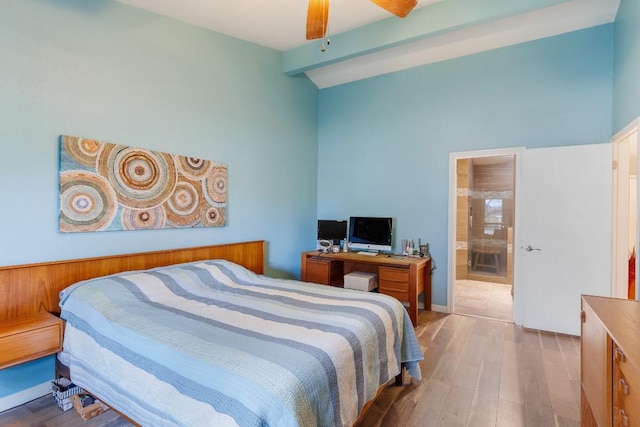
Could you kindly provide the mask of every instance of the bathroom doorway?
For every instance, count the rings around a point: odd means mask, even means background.
[[[515,154],[506,155],[462,158],[457,159],[456,168],[456,190],[457,198],[456,221],[456,241],[455,297],[454,313],[459,314],[483,317],[513,322],[513,234],[515,218]]]

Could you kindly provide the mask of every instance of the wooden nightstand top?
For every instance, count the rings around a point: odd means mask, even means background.
[[[30,315],[7,320],[0,324],[0,359],[0,369],[2,369],[59,352],[62,348],[63,320],[46,311]]]
[[[0,338],[11,335],[59,324],[62,324],[62,320],[56,316],[48,312],[39,312],[34,314],[6,320],[0,324]]]

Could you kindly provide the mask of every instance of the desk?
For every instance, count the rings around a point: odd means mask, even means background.
[[[379,254],[375,256],[361,255],[354,252],[324,253],[317,251],[302,252],[301,259],[301,280],[303,281],[335,286],[344,286],[344,275],[356,271],[374,273],[378,275],[378,291],[396,298],[401,301],[409,303],[408,312],[414,326],[418,325],[418,296],[424,292],[424,303],[427,310],[431,310],[431,259],[388,255]]]

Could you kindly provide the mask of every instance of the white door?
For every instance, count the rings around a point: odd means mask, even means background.
[[[520,224],[516,226],[516,247],[514,251],[516,272],[514,318],[515,322],[525,327],[574,335],[580,335],[580,295],[585,294],[608,296],[611,291],[611,161],[612,157],[610,144],[587,145],[525,150],[521,160],[521,184],[516,201]]]

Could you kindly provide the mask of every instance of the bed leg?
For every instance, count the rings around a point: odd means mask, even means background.
[[[404,383],[405,369],[405,365],[403,362],[401,365],[401,370],[400,374],[397,375],[395,381],[395,385],[403,385]]]
[[[69,368],[61,363],[56,356],[55,361],[55,379],[63,377],[70,379],[70,375]]]

